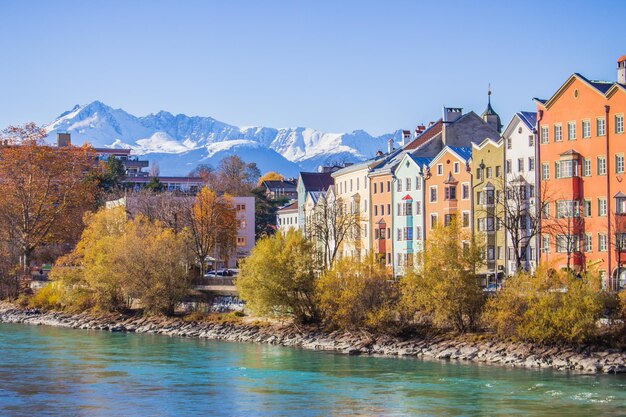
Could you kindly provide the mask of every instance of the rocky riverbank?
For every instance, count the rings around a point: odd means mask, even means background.
[[[119,332],[149,333],[183,337],[195,337],[235,342],[263,343],[316,350],[334,351],[354,355],[374,355],[416,357],[443,360],[469,361],[525,368],[548,368],[585,373],[626,373],[626,351],[616,349],[540,347],[524,343],[507,343],[495,341],[477,341],[466,338],[452,339],[444,337],[424,339],[402,340],[386,336],[375,336],[364,332],[360,333],[335,332],[325,333],[313,330],[303,330],[290,325],[269,325],[196,322],[188,322],[178,318],[111,315],[70,314],[22,309],[9,304],[0,304],[0,322],[51,326]]]

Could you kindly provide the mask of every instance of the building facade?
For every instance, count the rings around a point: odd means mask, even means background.
[[[626,111],[626,86],[624,76],[626,69],[626,55],[618,60],[618,82],[592,81],[579,74],[574,74],[547,100],[536,99],[539,142],[538,148],[542,205],[541,259],[560,267],[580,271],[593,267],[598,269],[604,286],[613,290],[623,288],[626,281],[624,244],[626,235],[626,183],[624,179],[624,160],[626,152],[626,135],[624,131],[624,118]]]
[[[393,245],[393,270],[395,276],[403,276],[407,269],[414,267],[417,261],[416,256],[423,248],[423,240],[425,223],[424,180],[429,171],[430,158],[414,157],[411,153],[405,152],[401,161],[394,170],[395,184],[392,197],[392,230],[397,231],[392,235]]]
[[[281,233],[285,234],[291,229],[299,229],[298,218],[298,203],[297,201],[280,208],[277,212],[277,216],[276,220],[277,228]]]

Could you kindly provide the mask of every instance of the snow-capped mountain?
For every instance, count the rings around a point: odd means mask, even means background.
[[[374,137],[361,129],[350,133],[325,133],[309,128],[236,127],[216,120],[210,117],[188,116],[182,114],[174,115],[165,111],[140,117],[132,115],[121,109],[114,109],[98,101],[85,105],[77,106],[61,115],[46,127],[51,141],[55,138],[57,132],[68,132],[72,134],[72,142],[76,144],[89,143],[96,147],[129,148],[137,155],[142,155],[153,163],[158,163],[162,175],[187,175],[198,163],[216,165],[224,156],[236,154],[247,162],[256,162],[262,172],[277,171],[289,176],[295,176],[299,170],[315,170],[318,166],[331,161],[357,162],[373,156],[379,150],[386,151],[388,138],[393,138],[397,147],[401,136],[400,132]]]

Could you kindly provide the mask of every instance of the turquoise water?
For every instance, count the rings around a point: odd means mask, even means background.
[[[518,370],[503,367],[391,358],[356,357],[263,345],[226,343],[204,340],[5,324],[0,324],[0,416],[193,416],[216,415],[251,416],[290,415],[317,416],[339,415],[384,416],[415,415],[562,415],[573,416],[626,415],[626,376],[581,376],[549,371]]]

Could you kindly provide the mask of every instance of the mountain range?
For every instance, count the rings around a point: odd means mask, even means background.
[[[54,141],[57,132],[70,132],[74,144],[89,143],[98,148],[131,148],[133,153],[159,166],[160,175],[186,175],[199,164],[216,165],[225,156],[236,154],[247,162],[256,162],[261,172],[276,171],[288,176],[296,176],[299,171],[315,171],[318,166],[334,162],[355,162],[370,158],[379,150],[386,151],[388,139],[392,138],[396,147],[401,142],[401,130],[375,137],[362,130],[357,130],[350,133],[324,133],[311,128],[299,127],[294,128],[238,127],[208,117],[176,115],[163,111],[145,116],[135,116],[121,109],[115,109],[99,101],[84,105],[77,105],[72,109],[63,113],[46,127],[49,141]]]

